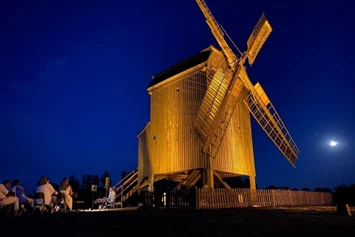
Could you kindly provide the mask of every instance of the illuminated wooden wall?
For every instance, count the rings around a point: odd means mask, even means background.
[[[138,162],[139,178],[140,182],[144,177],[148,177],[159,174],[168,174],[195,169],[208,167],[207,159],[203,153],[200,145],[192,131],[193,123],[197,115],[198,109],[205,93],[208,82],[205,67],[212,68],[217,68],[217,64],[224,59],[220,52],[211,46],[208,50],[212,51],[207,61],[194,66],[147,89],[151,97],[150,109],[151,109],[150,121],[139,135]],[[255,176],[255,172],[250,117],[249,111],[245,104],[241,100],[236,108],[214,163],[213,170],[239,175],[248,175]],[[247,97],[247,92],[245,88],[243,92],[243,98]]]

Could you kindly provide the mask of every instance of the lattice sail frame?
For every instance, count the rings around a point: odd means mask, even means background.
[[[246,100],[244,101],[252,115],[265,132],[270,138],[276,146],[291,164],[294,168],[297,157],[300,151],[294,141],[273,105],[263,89],[258,82],[254,87],[255,90],[249,94]]]
[[[295,164],[299,150],[293,139],[281,119],[272,103],[259,83],[253,86],[244,67],[245,66],[238,66],[235,73],[230,70],[225,62],[221,62],[216,70],[206,69],[209,84],[207,90],[200,107],[194,124],[193,131],[203,147],[204,152],[215,158],[219,149],[221,143],[229,124],[233,113],[237,103],[241,101],[240,93],[244,86],[249,89],[249,94],[247,98],[244,102],[254,118],[289,162],[295,167]]]
[[[202,101],[193,127],[193,131],[200,142],[203,148],[204,153],[206,153],[215,158],[227,129],[237,103],[242,101],[240,98],[240,94],[244,86],[242,81],[238,78],[238,73],[234,73],[228,66],[224,59],[222,59],[216,70],[210,68],[206,68],[207,78],[209,82],[205,95]]]
[[[250,36],[247,41],[247,54],[249,65],[251,65],[254,63],[255,59],[260,51],[265,42],[271,33],[272,32],[272,28],[270,24],[263,13],[261,17],[259,19]]]

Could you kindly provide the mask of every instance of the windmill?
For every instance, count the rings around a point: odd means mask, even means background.
[[[154,76],[147,89],[150,96],[150,120],[138,136],[138,184],[140,188],[149,184],[151,188],[154,182],[163,179],[180,182],[175,189],[196,185],[202,179],[202,186],[231,188],[222,179],[226,177],[241,176],[250,176],[251,189],[255,189],[255,168],[251,132],[250,113],[289,162],[294,166],[298,155],[299,150],[259,82],[254,85],[249,78],[244,65],[247,59],[251,66],[270,33],[272,29],[264,14],[261,16],[247,42],[247,50],[237,57],[229,46],[224,37],[225,31],[217,22],[203,0],[196,0],[214,36],[221,48],[221,51],[211,46]]]

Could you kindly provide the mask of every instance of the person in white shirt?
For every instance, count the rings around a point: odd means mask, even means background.
[[[53,187],[50,183],[48,178],[46,177],[40,177],[42,178],[38,181],[37,186],[35,190],[38,193],[43,193],[44,195],[44,203],[49,206],[51,207],[52,205],[52,195],[57,195],[58,193]]]
[[[30,198],[25,195],[26,189],[21,186],[20,185],[20,181],[19,179],[15,179],[12,183],[12,186],[11,191],[15,193],[19,200],[19,203],[22,204],[27,204],[28,202],[33,209],[34,205],[34,200]]]
[[[10,186],[10,182],[9,180],[5,180],[1,185],[0,183],[0,206],[5,206],[13,204],[14,206],[14,213],[16,217],[18,215],[19,205],[19,200],[18,198],[14,196],[10,196],[11,193],[7,190]]]
[[[109,192],[108,198],[108,202],[113,203],[114,203],[117,196],[115,191],[114,187],[110,187]]]
[[[71,187],[68,182],[68,180],[67,178],[63,178],[63,179],[60,186],[60,191],[63,195],[65,199],[65,202],[70,210],[72,210],[73,204],[73,197],[72,199],[73,192]]]

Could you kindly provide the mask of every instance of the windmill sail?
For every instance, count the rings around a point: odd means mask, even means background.
[[[211,76],[207,91],[200,106],[197,117],[194,124],[193,131],[203,147],[203,151],[215,157],[227,128],[237,102],[238,102],[242,88],[245,87],[249,90],[249,94],[245,102],[252,115],[286,158],[294,167],[299,151],[297,147],[275,109],[260,84],[253,85],[249,78],[243,65],[247,57],[251,66],[259,52],[272,31],[271,26],[263,13],[247,41],[247,51],[239,60],[225,41],[223,33],[204,0],[196,0],[213,34],[221,48],[226,58],[228,65],[222,62],[214,72],[209,67],[206,74]]]
[[[193,131],[203,147],[203,151],[214,158],[218,151],[220,145],[227,129],[238,100],[241,91],[243,87],[243,82],[237,77],[238,73],[234,73],[228,66],[227,64],[222,62],[214,74],[211,69],[207,69],[207,75],[210,75],[210,81],[207,90],[200,107],[194,124]]]
[[[274,107],[263,89],[258,82],[254,87],[255,88],[254,92],[249,93],[248,98],[244,101],[248,107],[251,113],[256,120],[262,128],[281,152],[291,164],[295,167],[296,160],[299,152],[298,148]],[[247,76],[246,72],[243,76]]]
[[[247,55],[249,64],[252,65],[260,50],[271,33],[272,32],[272,28],[265,16],[263,13],[253,30],[250,36],[247,41]]]

